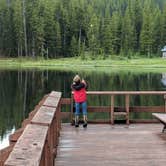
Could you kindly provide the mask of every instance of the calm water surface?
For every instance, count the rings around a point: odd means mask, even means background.
[[[60,71],[55,71],[47,70],[43,71],[35,70],[0,70],[0,149],[1,149],[8,145],[8,136],[18,128],[21,126],[21,122],[28,116],[28,113],[32,111],[36,104],[40,101],[44,94],[51,92],[52,90],[59,91],[63,92],[63,97],[70,97],[70,93],[71,91],[70,87],[72,79],[76,73],[72,72]],[[148,73],[137,74],[133,72],[129,72],[125,71],[117,73],[105,72],[97,72],[77,72],[83,77],[87,80],[89,86],[88,90],[105,91],[119,90],[122,91],[127,90],[131,91],[146,90],[166,90],[166,77],[164,73],[156,74],[148,72]],[[154,96],[148,98],[143,96],[139,97],[137,96],[131,100],[131,105],[160,105],[164,103],[162,97]],[[109,103],[107,97],[98,98],[94,99],[89,98],[88,101],[92,105],[109,105]],[[123,104],[123,99],[117,97],[116,104]]]

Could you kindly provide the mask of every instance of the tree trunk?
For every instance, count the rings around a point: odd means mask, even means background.
[[[35,57],[35,44],[34,35],[32,38],[32,57]]]
[[[28,74],[26,70],[25,72],[25,77],[24,90],[24,95],[23,108],[23,118],[25,118],[26,107],[27,93],[27,80]]]
[[[79,34],[79,38],[78,45],[79,57],[81,53],[81,29],[80,27]]]
[[[24,35],[24,40],[25,54],[26,58],[28,56],[27,43],[27,38],[26,25],[26,13],[25,0],[22,0],[23,10],[23,21]]]

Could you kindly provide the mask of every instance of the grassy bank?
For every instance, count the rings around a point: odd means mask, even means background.
[[[91,59],[83,60],[80,58],[69,58],[53,59],[45,60],[41,59],[19,58],[1,58],[0,61],[0,68],[24,68],[29,68],[48,69],[64,69],[66,70],[83,69],[85,70],[97,68],[103,69],[101,68],[110,68],[115,70],[119,70],[128,69],[137,71],[141,70],[160,71],[166,71],[166,59],[160,58],[155,58],[147,59],[149,58],[122,59],[118,58],[114,59],[109,58],[104,60],[99,59],[95,60],[89,60]]]

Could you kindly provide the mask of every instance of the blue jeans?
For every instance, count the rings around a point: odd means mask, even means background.
[[[76,101],[75,106],[75,110],[76,108],[75,113],[75,115],[78,116],[80,115],[80,108],[82,105],[82,111],[83,115],[87,115],[87,102],[85,101],[86,102],[78,103]]]

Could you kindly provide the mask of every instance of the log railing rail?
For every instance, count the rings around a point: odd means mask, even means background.
[[[37,110],[35,114],[28,124],[27,124],[20,137],[19,137],[7,159],[4,165],[6,166],[10,166],[14,165],[21,166],[25,165],[32,166],[53,166],[54,164],[54,159],[56,155],[58,142],[58,138],[60,134],[61,122],[60,117],[61,107],[60,102],[61,96],[61,92],[58,92],[52,91],[45,99]]]
[[[133,121],[134,122],[154,122],[154,120],[130,120],[129,117],[130,112],[166,112],[166,91],[87,91],[87,95],[105,95],[110,96],[111,104],[111,106],[88,106],[88,112],[109,112],[110,114],[110,118],[109,123],[114,124],[115,116],[122,115],[124,115],[126,118],[126,124],[128,124]],[[165,101],[165,106],[130,106],[130,98],[134,95],[148,95],[146,96],[153,95],[158,95],[163,96],[163,98]],[[115,106],[115,96],[120,96],[125,96],[125,105],[124,107],[120,106],[119,107]],[[73,93],[72,91],[71,98],[71,121],[73,121],[73,104],[74,102],[73,97]],[[120,110],[118,112],[114,111],[116,110]],[[105,121],[100,121],[103,122]]]

